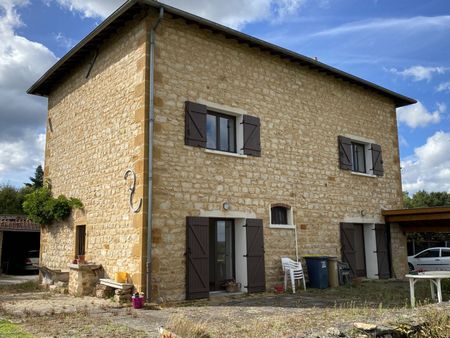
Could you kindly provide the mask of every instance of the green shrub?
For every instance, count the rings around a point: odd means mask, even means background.
[[[56,221],[61,221],[67,219],[70,215],[72,208],[82,208],[83,206],[80,200],[73,198],[68,199],[63,195],[54,198],[50,189],[46,187],[43,187],[35,190],[29,194],[26,195],[23,205],[24,212],[27,214],[28,218],[37,223],[41,224],[48,225]]]

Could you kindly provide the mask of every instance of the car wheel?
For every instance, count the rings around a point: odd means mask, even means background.
[[[414,266],[410,263],[408,263],[409,269],[409,271],[413,271],[414,270]]]

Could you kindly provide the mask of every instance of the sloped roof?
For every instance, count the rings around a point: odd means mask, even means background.
[[[176,17],[180,17],[188,21],[197,23],[202,28],[223,33],[227,37],[236,39],[253,47],[257,47],[272,54],[285,58],[297,63],[328,74],[352,83],[357,84],[380,93],[393,99],[397,107],[404,106],[418,102],[413,99],[390,90],[358,77],[335,68],[311,58],[267,42],[181,10],[153,0],[129,0],[107,18],[88,35],[74,47],[53,66],[35,83],[28,89],[27,93],[36,95],[47,96],[51,90],[52,86],[56,85],[58,81],[71,67],[98,47],[100,43],[112,35],[121,26],[125,24],[125,22],[142,13],[144,9],[149,8],[163,9],[166,12]]]
[[[30,220],[25,216],[17,215],[0,215],[0,231],[36,232],[40,232],[40,225]]]

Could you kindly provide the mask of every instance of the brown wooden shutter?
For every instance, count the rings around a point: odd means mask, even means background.
[[[187,229],[187,243],[186,262],[187,266],[186,289],[186,299],[192,299],[205,298],[209,297],[209,218],[203,217],[186,217]]]
[[[206,147],[206,129],[207,109],[206,105],[204,105],[188,101],[186,101],[185,106],[185,144],[187,145],[201,147]]]
[[[345,170],[352,170],[352,146],[351,139],[347,138],[343,136],[338,136],[339,161],[339,165],[340,169]]]
[[[261,219],[247,219],[246,222],[247,263],[247,273],[248,283],[247,288],[249,293],[256,292],[265,292],[265,271],[264,250],[264,246],[263,223]]]
[[[376,249],[378,264],[378,275],[380,279],[387,279],[391,277],[389,253],[388,227],[384,224],[375,224],[376,238]]]
[[[381,146],[376,144],[371,144],[372,158],[373,170],[373,174],[379,176],[383,176],[384,172]]]
[[[347,262],[352,270],[354,276],[356,276],[356,270],[357,272],[356,263],[355,237],[355,229],[353,223],[341,223],[340,233],[341,239],[341,249],[342,261]]]
[[[243,148],[244,154],[254,156],[261,156],[260,133],[260,118],[247,115],[243,115],[243,137],[244,141],[243,144]]]

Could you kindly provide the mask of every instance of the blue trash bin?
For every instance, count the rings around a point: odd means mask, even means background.
[[[315,288],[323,289],[328,287],[328,257],[324,256],[309,256],[305,257],[309,279],[310,287]]]

